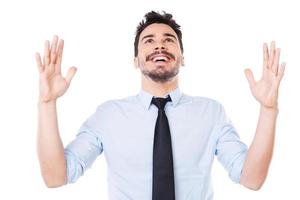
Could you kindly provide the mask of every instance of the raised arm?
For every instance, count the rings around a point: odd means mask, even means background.
[[[250,69],[245,69],[245,75],[248,80],[252,94],[260,104],[260,113],[256,131],[254,138],[248,152],[244,165],[242,175],[240,181],[241,184],[253,190],[258,190],[263,184],[266,178],[271,160],[273,151],[276,124],[276,120],[278,112],[278,92],[280,83],[284,74],[285,67],[285,63],[282,63],[279,68],[280,49],[275,47],[275,42],[271,42],[271,47],[269,52],[267,44],[264,44],[263,49],[263,53],[264,57],[262,78],[256,82]]]
[[[36,58],[39,74],[39,88],[38,111],[38,124],[37,145],[37,149],[40,165],[42,175],[45,182],[48,187],[57,187],[65,184],[67,179],[66,168],[66,163],[64,155],[64,148],[59,133],[57,118],[56,100],[66,92],[72,79],[76,72],[76,67],[71,67],[68,71],[66,77],[63,77],[61,73],[61,66],[64,44],[63,40],[58,41],[58,37],[54,36],[51,46],[48,40],[45,43],[43,62],[39,53],[36,53]]]

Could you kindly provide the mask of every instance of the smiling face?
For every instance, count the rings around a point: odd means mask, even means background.
[[[177,35],[173,29],[169,26],[165,24],[159,23],[155,23],[148,26],[144,29],[140,35],[138,46],[138,54],[135,58],[135,66],[141,69],[142,74],[147,77],[151,78],[154,82],[166,82],[174,78],[178,74],[180,66],[184,65],[183,64],[183,58],[179,42]]]

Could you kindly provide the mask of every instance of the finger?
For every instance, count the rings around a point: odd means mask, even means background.
[[[275,41],[272,41],[270,47],[270,54],[268,64],[268,68],[271,68],[272,67],[275,53]]]
[[[53,64],[57,63],[56,62],[56,54],[57,46],[58,36],[55,35],[53,38],[51,46],[51,51],[50,60],[52,61],[49,61]]]
[[[69,68],[69,69],[67,73],[66,78],[65,78],[68,84],[70,84],[70,83],[74,76],[77,70],[76,67],[73,67]]]
[[[38,68],[38,69],[40,73],[43,72],[44,68],[42,63],[40,54],[38,53],[36,53],[35,56],[36,61]]]
[[[49,65],[50,61],[50,52],[49,48],[50,44],[49,46],[49,41],[47,40],[45,41],[44,50],[44,65],[47,66]]]
[[[263,45],[263,74],[266,74],[268,67],[269,54],[268,50],[268,46],[265,42]]]
[[[286,64],[284,61],[281,65],[280,69],[279,70],[277,78],[278,78],[279,84],[280,82],[281,81],[284,74]]]
[[[272,68],[272,72],[277,75],[278,73],[279,62],[280,54],[280,50],[281,52],[280,48],[277,48],[275,52],[274,62],[273,63]]]
[[[267,67],[267,65],[269,58],[268,46],[265,42],[263,45],[263,52],[264,66]]]
[[[245,75],[251,88],[254,87],[255,83],[254,77],[252,71],[249,69],[245,69]]]
[[[61,71],[62,55],[63,55],[64,41],[61,39],[59,42],[57,51],[56,66],[56,71],[60,72]]]

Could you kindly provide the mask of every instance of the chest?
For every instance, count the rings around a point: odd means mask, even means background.
[[[105,134],[103,138],[103,144],[105,156],[110,167],[113,167],[120,170],[131,169],[145,171],[145,169],[151,170],[152,165],[153,149],[154,130],[157,116],[157,112],[153,111],[153,112],[118,113],[114,118],[119,120],[115,122],[112,122],[110,127],[108,127],[104,130]],[[214,144],[213,138],[211,134],[213,127],[213,123],[205,117],[193,112],[182,112],[178,113],[174,111],[168,111],[167,115],[171,133],[174,165],[175,168],[184,168],[197,166],[205,160],[210,159],[214,156],[213,152]]]

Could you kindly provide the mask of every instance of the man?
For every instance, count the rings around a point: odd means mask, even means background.
[[[222,106],[217,102],[208,98],[189,96],[182,93],[179,88],[178,75],[180,67],[184,65],[182,34],[179,25],[172,19],[172,15],[165,13],[161,14],[153,11],[145,14],[145,19],[137,27],[135,42],[135,66],[141,70],[141,90],[137,95],[118,100],[107,101],[99,106],[94,114],[89,117],[82,125],[75,140],[64,149],[59,135],[56,108],[56,100],[66,92],[76,71],[74,67],[70,68],[65,78],[61,74],[61,63],[64,43],[55,36],[51,45],[46,40],[43,63],[40,54],[35,55],[40,75],[40,80],[38,142],[38,154],[43,177],[48,187],[56,187],[75,182],[92,164],[98,155],[104,152],[108,167],[108,182],[110,199],[158,200],[213,199],[213,193],[211,183],[211,169],[215,154],[228,172],[229,176],[234,182],[239,183],[253,190],[257,190],[262,186],[267,174],[273,151],[275,129],[278,106],[277,102],[279,85],[284,73],[285,63],[279,65],[280,49],[275,48],[275,41],[270,44],[270,51],[265,43],[263,47],[263,53],[264,57],[262,78],[256,82],[250,69],[245,70],[252,94],[261,106],[258,123],[254,139],[249,149],[241,142],[235,129],[227,117]]]

